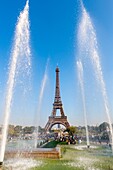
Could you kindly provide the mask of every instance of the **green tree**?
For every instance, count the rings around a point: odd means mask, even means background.
[[[99,131],[102,132],[103,132],[109,129],[109,124],[107,122],[103,122],[103,123],[99,125]]]
[[[73,126],[68,127],[65,131],[66,131],[70,134],[69,135],[73,137],[76,132],[77,134],[77,127]]]
[[[8,134],[10,137],[14,136],[14,125],[9,125],[8,130]]]
[[[40,126],[38,126],[38,132],[43,133],[41,132],[45,132],[45,129]]]
[[[19,136],[22,130],[22,126],[17,125],[16,127],[15,125],[14,132],[14,136]]]
[[[32,134],[34,132],[35,128],[34,126],[30,126],[30,127],[27,126],[23,128],[23,133],[26,134]]]

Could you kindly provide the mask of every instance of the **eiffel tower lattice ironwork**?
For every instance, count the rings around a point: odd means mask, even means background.
[[[56,69],[56,86],[55,93],[55,97],[53,105],[53,108],[51,116],[49,116],[49,119],[45,127],[45,130],[48,131],[52,128],[53,125],[57,124],[61,124],[65,126],[67,128],[70,126],[68,121],[67,120],[67,116],[65,116],[62,103],[60,95],[60,88],[59,75],[59,71],[60,73],[58,66]],[[57,116],[56,113],[59,108],[61,116]]]

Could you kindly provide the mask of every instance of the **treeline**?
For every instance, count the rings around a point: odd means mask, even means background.
[[[15,126],[13,125],[9,125],[8,131],[8,135],[11,137],[17,137],[21,135],[21,136],[25,136],[27,134],[33,134],[35,131],[36,127],[34,126],[26,126],[24,127],[19,125]],[[95,135],[100,136],[104,139],[104,138],[108,138],[110,129],[109,126],[110,125],[106,122],[103,122],[103,123],[97,126],[88,126],[89,134],[90,136],[94,136],[92,135],[97,136]],[[85,136],[86,134],[85,126],[81,126],[75,127],[77,126],[71,126],[73,127],[69,127],[71,128],[66,130],[71,134],[72,133],[78,134],[76,135],[80,136]],[[38,132],[41,133],[45,132],[45,129],[40,126],[38,128]],[[1,129],[0,127],[0,133],[1,131],[2,127]],[[54,132],[54,130],[51,131]],[[76,128],[73,128],[74,127]]]
[[[103,122],[103,123],[97,126],[88,126],[89,136],[93,138],[94,137],[96,137],[102,140],[109,140],[110,132],[110,127],[108,123],[107,122]],[[79,136],[83,136],[84,135],[85,137],[86,133],[85,135],[86,131],[84,126],[82,127],[83,126],[79,126],[78,129],[78,134]],[[112,126],[113,128],[113,125]]]
[[[8,131],[8,135],[11,137],[17,137],[21,135],[21,136],[25,136],[27,134],[33,134],[35,131],[36,127],[34,126],[26,126],[24,127],[19,125],[15,126],[13,125],[9,125]],[[39,126],[38,129],[39,132],[41,132],[45,130]]]

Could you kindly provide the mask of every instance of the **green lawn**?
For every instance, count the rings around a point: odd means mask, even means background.
[[[63,154],[61,159],[54,160],[48,159],[44,159],[40,161],[42,161],[42,165],[39,167],[34,168],[31,170],[113,170],[113,157],[111,156],[106,155],[107,151],[107,149],[103,149],[102,147],[98,147],[97,149],[91,149],[77,150],[74,145],[62,145],[60,146]]]
[[[49,142],[42,147],[45,148],[55,148],[58,144],[61,145],[65,145],[67,143],[65,142],[61,142],[55,141],[51,141]]]

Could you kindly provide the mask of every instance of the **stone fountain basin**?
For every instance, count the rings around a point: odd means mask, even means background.
[[[16,150],[11,149],[13,150],[7,150],[5,153],[5,159],[18,157],[19,156],[27,158],[38,158],[36,157],[43,158],[48,158],[59,159],[61,156],[60,148],[56,147],[57,148],[43,148],[33,149],[29,151],[27,150],[18,150],[20,151]]]

